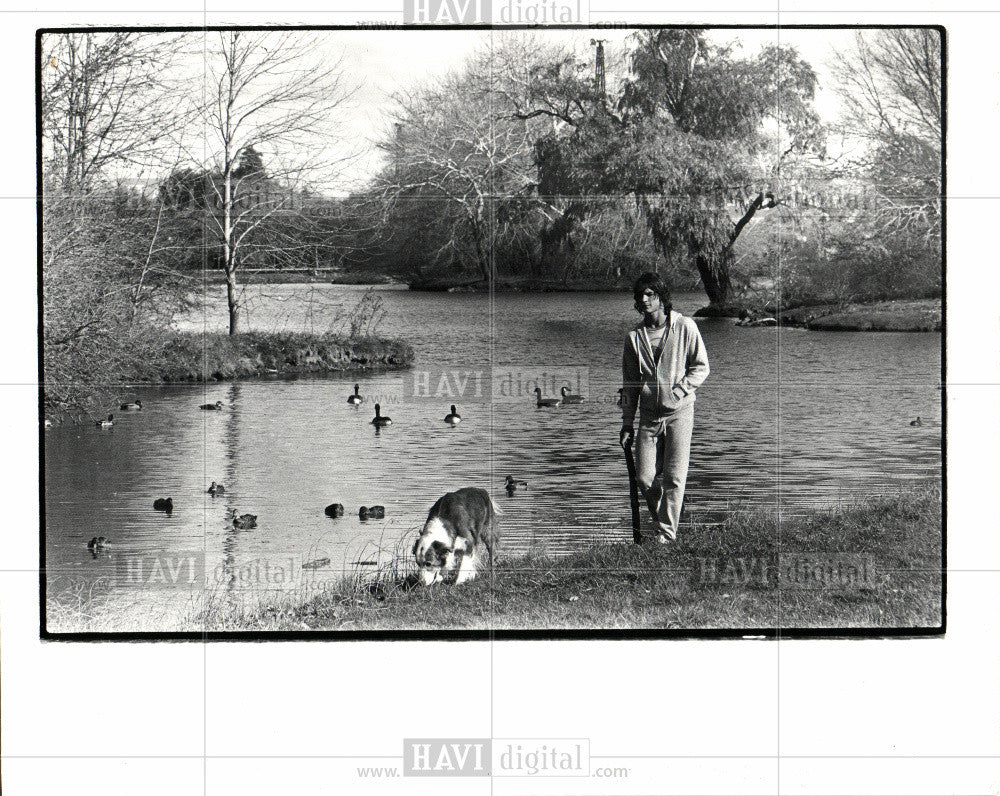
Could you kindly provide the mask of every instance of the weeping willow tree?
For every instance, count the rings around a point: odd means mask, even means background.
[[[709,45],[702,30],[644,30],[634,36],[629,73],[615,102],[591,104],[591,110],[573,119],[572,132],[545,140],[547,158],[538,164],[551,191],[569,195],[632,194],[642,212],[658,252],[668,261],[688,261],[696,267],[713,308],[723,312],[730,301],[734,243],[758,211],[780,205],[784,170],[799,157],[823,154],[822,129],[812,103],[816,86],[816,74],[792,47],[766,46],[754,57],[737,57],[730,46]]]

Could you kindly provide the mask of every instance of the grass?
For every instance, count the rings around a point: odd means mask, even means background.
[[[813,330],[834,331],[942,331],[942,311],[940,299],[920,299],[916,300],[899,300],[860,304],[808,306],[787,310],[781,314],[782,325],[800,325]]]
[[[855,501],[832,510],[780,521],[773,513],[735,509],[721,526],[695,522],[684,528],[676,545],[605,544],[561,558],[529,555],[499,559],[492,577],[485,571],[474,583],[421,587],[414,584],[410,536],[383,555],[381,567],[369,574],[357,570],[314,594],[252,595],[210,595],[203,610],[190,618],[190,630],[232,630],[587,629],[724,628],[903,628],[941,625],[941,491],[930,484],[876,499]],[[868,565],[870,576],[864,585],[830,583],[820,588],[803,588],[779,575],[786,568],[819,560]]]
[[[413,348],[401,341],[370,337],[354,338],[331,335],[315,335],[304,333],[279,333],[247,332],[231,336],[225,333],[175,333],[165,342],[160,360],[147,368],[137,364],[137,371],[127,380],[160,382],[226,380],[242,378],[281,377],[304,374],[352,371],[376,368],[385,369],[404,368],[413,362]]]

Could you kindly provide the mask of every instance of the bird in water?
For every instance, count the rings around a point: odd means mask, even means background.
[[[223,407],[223,402],[220,400],[213,403],[203,404],[199,407],[203,410],[221,410]]]
[[[96,421],[97,427],[104,429],[108,429],[113,428],[114,424],[113,414],[109,414],[107,418],[108,419]]]
[[[153,505],[154,510],[163,511],[169,514],[173,511],[173,506],[172,497],[160,498],[154,500]]]
[[[567,387],[563,386],[561,390],[562,399],[565,404],[578,404],[584,402],[585,400],[584,396],[570,393]]]
[[[617,397],[616,404],[618,406],[622,406],[622,402],[623,398],[624,388],[619,388],[617,391],[618,399]]]
[[[257,527],[257,515],[248,514],[238,515],[236,510],[234,508],[232,515],[232,523],[235,528],[240,529],[249,529]]]
[[[213,481],[207,491],[207,493],[212,495],[213,497],[217,495],[225,494],[225,488],[223,484],[218,484],[214,481]]]
[[[128,402],[120,404],[120,410],[125,411],[142,411],[142,401],[138,399],[133,402]]]
[[[461,422],[462,418],[457,412],[456,405],[451,405],[450,409],[450,413],[444,417],[444,422],[445,422],[453,426],[457,425]]]
[[[911,421],[909,425],[912,427],[922,427],[923,423],[920,416],[917,416],[916,419]]]
[[[536,394],[536,407],[559,407],[562,403],[561,399],[553,398],[543,398],[541,388],[536,387],[534,391]]]
[[[364,402],[364,397],[359,394],[359,385],[355,383],[354,388],[354,393],[347,398],[347,403],[354,405],[358,405]]]
[[[344,516],[344,505],[339,503],[334,503],[327,506],[324,511],[325,515],[332,518],[338,518]]]
[[[110,545],[110,540],[103,536],[93,538],[88,542],[87,546],[90,551],[96,553],[101,550]]]
[[[523,480],[515,480],[510,474],[506,478],[504,486],[508,493],[508,495],[513,495],[513,493],[519,489],[527,490],[527,482]]]
[[[372,419],[371,424],[377,427],[384,427],[392,424],[392,419],[386,416],[381,415],[381,409],[380,404],[375,404],[375,417]]]

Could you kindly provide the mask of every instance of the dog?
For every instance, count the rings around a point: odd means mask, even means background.
[[[442,581],[458,567],[455,583],[460,584],[476,578],[476,549],[481,545],[487,549],[492,570],[494,551],[498,539],[497,516],[500,512],[487,492],[479,488],[463,488],[443,495],[431,508],[425,525],[413,547],[421,582],[427,586]]]

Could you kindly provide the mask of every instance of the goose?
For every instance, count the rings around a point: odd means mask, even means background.
[[[561,387],[561,393],[563,402],[567,404],[578,404],[584,402],[585,398],[581,395],[571,394],[567,387]]]
[[[235,528],[240,529],[246,529],[255,528],[257,525],[257,515],[248,514],[238,515],[236,510],[234,508],[232,515],[232,523]]]
[[[919,415],[917,418],[908,424],[912,427],[919,427],[923,425],[922,421]]]
[[[381,415],[380,404],[375,404],[375,416],[370,423],[378,427],[382,427],[391,425],[393,421],[389,417]]]
[[[88,549],[94,552],[96,552],[110,545],[110,541],[104,536],[92,538],[87,544]]]
[[[559,407],[562,403],[561,399],[553,398],[542,398],[542,393],[541,388],[536,387],[534,391],[537,397],[536,402],[536,407]]]
[[[523,480],[515,480],[511,475],[507,475],[505,482],[505,487],[509,495],[512,495],[517,489],[527,489],[527,482]]]
[[[364,397],[359,394],[359,385],[355,383],[354,388],[354,393],[347,398],[347,403],[354,405],[358,405],[364,402]]]
[[[203,410],[220,410],[224,407],[221,399],[213,404],[203,404],[199,407]]]
[[[164,498],[159,498],[154,500],[153,505],[154,510],[163,511],[169,514],[173,509],[172,497]]]
[[[332,518],[342,517],[344,514],[344,506],[339,503],[334,503],[327,506],[324,511],[325,515]]]
[[[114,426],[114,422],[113,415],[109,414],[107,418],[108,419],[96,421],[96,425],[101,428],[104,429],[112,428]]]
[[[225,487],[221,484],[217,484],[214,480],[206,492],[214,496],[222,494],[225,494]]]
[[[142,401],[138,399],[133,402],[128,402],[120,404],[120,410],[125,411],[142,411]]]
[[[450,409],[451,409],[450,413],[444,417],[444,422],[454,426],[460,423],[462,419],[460,415],[457,412],[456,405],[451,405]]]

